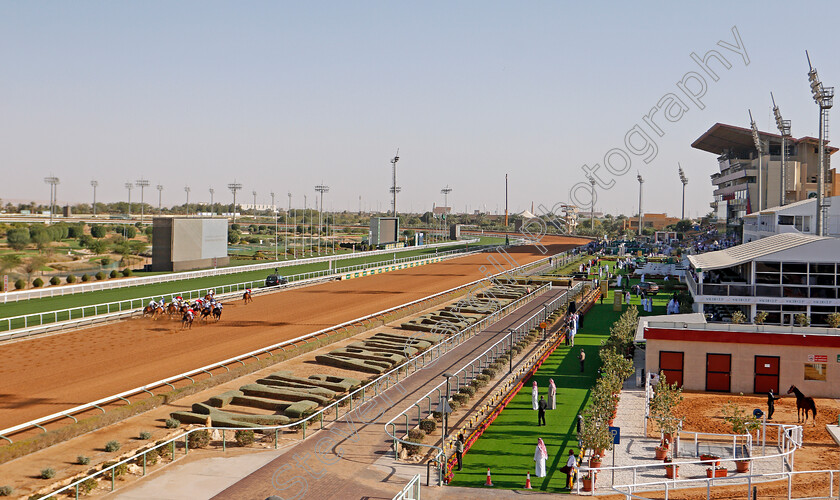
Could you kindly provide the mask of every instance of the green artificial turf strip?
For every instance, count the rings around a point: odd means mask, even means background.
[[[82,293],[57,297],[48,297],[4,304],[0,304],[0,318],[51,311],[160,295],[245,282],[263,280],[272,270],[262,270],[210,277],[175,281],[171,282]],[[385,265],[393,259],[393,254],[385,254],[341,260],[335,263],[341,268],[367,263],[381,262]],[[281,274],[290,275],[324,270],[329,266],[325,262],[285,267],[280,269]],[[435,252],[434,248],[399,253],[397,258],[422,255],[434,256]],[[29,325],[38,325],[38,315],[29,320]],[[70,319],[65,312],[56,319],[59,321]],[[0,331],[8,330],[7,323],[0,322]],[[22,319],[19,324],[13,323],[11,328],[19,328],[23,326]],[[45,323],[56,321],[54,317],[45,318]],[[89,315],[93,314],[92,307],[84,314]],[[74,318],[82,316],[79,312]],[[91,283],[97,282],[92,278]]]

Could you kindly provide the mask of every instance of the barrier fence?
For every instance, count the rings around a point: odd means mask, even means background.
[[[354,400],[357,409],[391,387],[392,383],[400,383],[400,373],[404,372],[403,379],[420,370],[427,364],[426,357],[431,362],[439,358],[477,333],[498,321],[508,313],[529,302],[551,288],[550,283],[535,290],[530,294],[515,300],[495,312],[438,343],[399,366],[383,374],[307,417],[291,424],[253,428],[217,428],[222,434],[222,449],[226,451],[226,433],[241,430],[274,432],[274,447],[278,448],[278,441],[281,432],[296,433],[296,429],[301,430],[301,440],[306,438],[307,426],[318,423],[323,430],[325,416],[330,412],[335,411],[334,423],[341,418],[341,408],[346,406],[345,418],[354,410]],[[94,408],[101,404],[135,394],[199,373],[211,370],[262,353],[299,342],[327,332],[369,320],[412,305],[419,305],[419,310],[423,309],[422,304],[446,294],[475,286],[481,283],[494,280],[500,276],[541,267],[548,261],[547,257],[531,263],[515,267],[425,298],[316,332],[201,368],[161,381],[92,403],[46,417],[13,428],[0,431],[0,438],[11,440],[4,435],[60,418],[72,418],[66,414],[77,410]],[[82,484],[89,479],[103,477],[110,472],[111,490],[115,490],[114,469],[129,462],[142,463],[144,476],[146,472],[146,454],[166,447],[170,449],[174,461],[176,452],[176,443],[183,441],[184,456],[189,452],[189,435],[199,431],[206,431],[206,427],[195,428],[108,466],[92,474],[87,475],[43,497],[50,498],[62,493],[75,491],[77,498]],[[564,257],[568,251],[553,257]]]
[[[235,274],[293,266],[350,259],[420,250],[428,248],[441,248],[449,246],[471,244],[480,240],[474,239],[448,242],[420,246],[381,250],[291,260],[279,261],[194,271],[130,278],[113,281],[77,284],[17,291],[2,293],[3,303],[49,297],[53,297],[120,288],[139,286],[191,279]]]
[[[163,297],[167,302],[171,302],[172,298],[180,296],[188,300],[204,297],[211,288],[220,295],[233,293],[252,288],[266,288],[263,279],[239,283],[174,292],[112,302],[16,316],[4,318],[0,318],[0,332],[13,332],[35,326],[87,318],[102,315],[107,315],[117,312],[129,311],[133,314],[141,312],[143,307],[150,301]],[[301,282],[366,269],[381,267],[390,263],[397,264],[422,261],[438,258],[448,258],[456,255],[463,256],[481,252],[482,250],[469,250],[460,248],[439,253],[435,256],[424,255],[399,258],[389,262],[380,261],[333,269],[303,273],[286,277],[290,283]],[[0,340],[11,337],[13,333],[0,334]],[[41,329],[28,334],[41,333]],[[274,290],[281,287],[266,287]]]

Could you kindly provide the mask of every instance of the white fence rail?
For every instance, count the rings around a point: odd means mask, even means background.
[[[209,290],[213,289],[219,294],[229,294],[247,289],[264,287],[264,279],[246,281],[246,282],[181,291],[111,302],[15,316],[0,319],[0,333],[0,340],[22,336],[20,330],[27,330],[31,327],[57,323],[126,311],[132,314],[140,312],[149,301],[164,297],[170,303],[173,297],[180,296],[188,300],[204,297]],[[405,257],[386,262],[385,261],[365,263],[336,269],[330,269],[299,274],[286,277],[290,283],[306,281],[360,270],[376,268],[393,264],[400,264],[427,260],[435,258],[469,255],[481,250],[468,251],[465,247],[441,252],[435,255],[424,255]],[[44,329],[36,329],[35,333],[42,333]]]
[[[400,371],[405,371],[405,378],[421,369],[417,364],[422,361],[424,366],[426,357],[438,358],[464,341],[469,335],[480,331],[499,319],[502,314],[528,302],[551,285],[546,285],[531,294],[516,300],[456,334],[452,335],[400,366],[396,367],[300,421],[290,424],[243,429],[253,431],[275,431],[274,442],[277,448],[279,432],[300,426],[302,430],[302,440],[306,438],[307,424],[320,421],[321,429],[324,424],[324,417],[328,411],[335,411],[335,422],[340,418],[340,409],[346,405],[345,416],[354,410],[354,400],[359,399],[356,408],[374,399],[381,389],[386,391],[395,377],[399,383]],[[302,341],[341,327],[359,323],[396,310],[418,304],[464,288],[469,288],[502,275],[542,266],[549,261],[547,257],[537,261],[510,269],[409,303],[322,330],[204,367],[85,405],[0,431],[0,438],[12,441],[4,435],[16,432],[61,418],[72,418],[68,414],[89,409],[148,390],[163,385],[170,385],[174,381],[220,367],[279,348]],[[171,445],[173,461],[176,443],[183,439],[185,454],[189,451],[189,435],[205,428],[194,428],[184,433],[75,481],[43,497],[48,498],[75,490],[78,495],[80,486],[86,479],[104,477],[116,467],[134,461],[145,460],[146,453]],[[112,489],[114,489],[114,474],[110,474]],[[221,429],[222,433],[241,429]],[[566,257],[567,251],[554,257]]]
[[[2,293],[3,303],[14,302],[39,298],[62,296],[88,292],[138,286],[207,277],[226,275],[293,266],[366,257],[371,256],[421,250],[427,248],[440,248],[449,246],[476,243],[477,239],[449,242],[384,250],[379,250],[292,260],[277,261],[241,266],[234,266],[221,268],[121,279],[121,280],[58,286]]]

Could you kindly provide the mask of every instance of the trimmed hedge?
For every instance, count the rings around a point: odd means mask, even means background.
[[[421,420],[419,424],[419,428],[428,435],[432,434],[436,429],[437,425],[435,420],[431,418],[426,418],[428,419]]]
[[[208,446],[210,442],[210,435],[209,431],[205,430],[200,430],[189,434],[188,441],[190,448],[204,448]]]
[[[84,273],[81,278],[82,283],[83,282],[87,282],[90,281],[90,276],[86,273]]]
[[[117,271],[118,270],[112,270],[109,275],[111,279],[117,278],[119,275]]]
[[[102,271],[101,271],[95,274],[95,279],[100,281],[106,279],[106,274]]]
[[[424,431],[417,429],[413,429],[409,431],[407,441],[421,443],[425,437]],[[409,455],[413,455],[418,453],[420,449],[420,445],[406,444],[404,442],[403,446]]]
[[[43,286],[44,282],[41,278],[36,278],[32,283],[33,287],[38,288],[42,286]]]
[[[459,389],[460,394],[461,393],[462,393],[466,394],[471,397],[475,395],[475,388],[470,386],[466,386]]]
[[[181,422],[176,419],[172,418],[168,418],[165,423],[165,427],[169,429],[173,429],[178,428],[181,424]]]
[[[234,436],[236,441],[239,446],[243,447],[252,445],[255,441],[255,436],[254,431],[250,430],[236,430]]]
[[[67,276],[66,281],[69,284],[75,283],[77,280],[76,276],[72,274],[71,274]]]
[[[61,283],[61,279],[57,276],[53,276],[49,281],[51,285],[55,286],[60,284]]]
[[[468,395],[464,393],[457,393],[452,395],[452,400],[460,404],[466,404],[469,400],[469,395]]]

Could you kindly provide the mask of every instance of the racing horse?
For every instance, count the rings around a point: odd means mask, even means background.
[[[210,306],[208,306],[201,309],[199,321],[206,322],[207,320],[211,315],[212,311]]]
[[[178,307],[174,302],[170,302],[167,306],[166,308],[166,312],[168,315],[170,319],[177,313],[179,312],[179,308]]]
[[[253,301],[252,295],[250,290],[246,290],[243,295],[243,299],[245,304],[249,304],[248,303]]]
[[[799,423],[801,418],[800,414],[804,412],[804,423],[807,423],[808,413],[810,410],[812,413],[812,419],[813,425],[816,425],[816,418],[817,410],[813,398],[804,396],[804,394],[792,384],[787,392],[787,394],[795,393],[797,406],[797,422]]]
[[[193,314],[192,314],[188,311],[183,314],[182,319],[182,330],[187,328],[191,329],[194,318]]]
[[[143,317],[151,316],[153,320],[157,320],[158,316],[163,314],[164,310],[160,306],[154,307],[150,305],[143,308]]]
[[[213,308],[212,313],[213,317],[216,322],[220,321],[222,313],[222,305],[217,303],[215,307]]]

